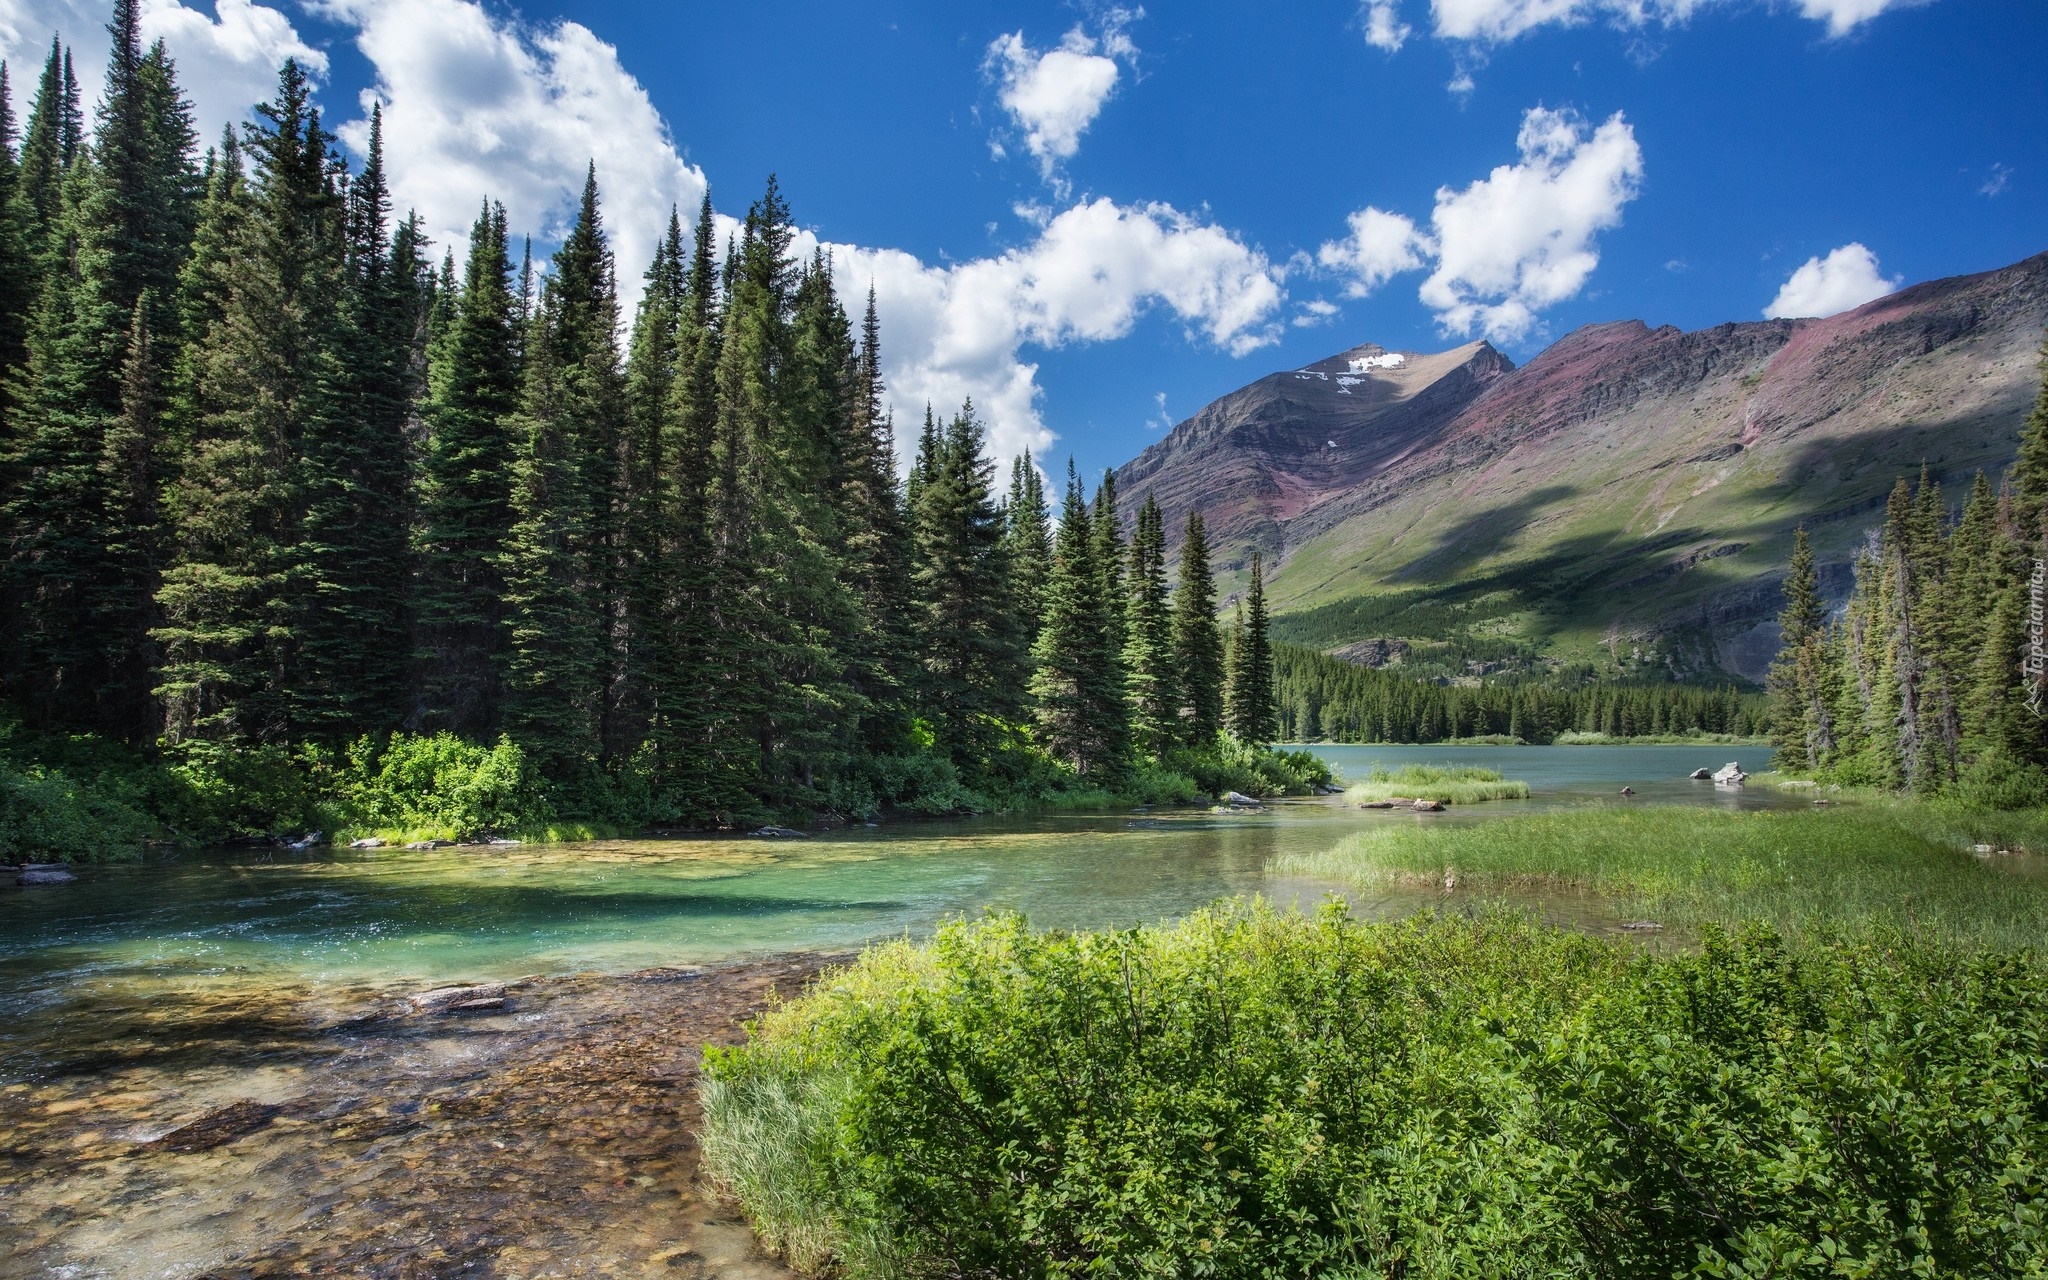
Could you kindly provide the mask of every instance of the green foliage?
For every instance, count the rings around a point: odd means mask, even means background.
[[[1702,952],[1660,959],[1511,916],[1360,925],[1332,907],[1315,919],[1243,904],[1201,912],[1176,925],[1114,933],[1033,933],[1014,915],[945,927],[928,947],[883,946],[755,1025],[748,1045],[707,1051],[705,1160],[770,1242],[802,1267],[864,1277],[934,1274],[1487,1276],[2032,1275],[2048,1233],[2048,1185],[2040,1155],[2048,1130],[2035,1003],[2048,991],[2048,969],[2037,952],[1967,954],[1901,935],[1870,943],[1709,932]]]
[[[1249,584],[1238,611],[1226,663],[1225,723],[1230,735],[1256,746],[1273,741],[1280,733],[1268,615],[1264,600],[1262,556],[1255,550],[1251,559]]]
[[[24,768],[0,759],[0,862],[101,861],[132,857],[139,853],[142,842],[160,833],[160,826],[147,814],[106,789],[78,781],[62,772],[33,764]]]
[[[507,736],[488,748],[444,731],[430,735],[392,734],[382,741],[365,736],[350,746],[334,781],[334,807],[342,817],[340,835],[351,830],[443,831],[458,839],[516,832],[545,822],[551,815],[542,784],[520,747]]]
[[[329,817],[324,802],[331,761],[311,748],[295,751],[280,744],[241,744],[193,738],[177,745],[168,755],[168,772],[179,788],[165,819],[172,829],[191,840],[215,841],[285,834],[295,835],[323,829]]]
[[[1310,751],[1250,746],[1227,736],[1219,736],[1200,747],[1183,747],[1170,752],[1162,760],[1168,767],[1191,778],[1204,796],[1217,797],[1232,790],[1259,798],[1306,795],[1331,784],[1333,776],[1327,763]]]
[[[1172,599],[1171,635],[1174,667],[1180,682],[1182,741],[1197,748],[1205,746],[1223,730],[1225,670],[1223,641],[1216,619],[1216,604],[1205,525],[1199,508],[1189,512],[1182,546],[1177,589]]]
[[[1417,764],[1408,764],[1391,771],[1373,766],[1368,778],[1351,786],[1345,793],[1345,800],[1354,804],[1399,797],[1434,800],[1444,804],[1466,804],[1498,799],[1527,799],[1530,787],[1524,782],[1505,780],[1498,771],[1479,767]]]

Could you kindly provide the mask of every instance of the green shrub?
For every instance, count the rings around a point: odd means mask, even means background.
[[[1168,754],[1164,765],[1191,778],[1202,793],[1214,797],[1232,790],[1256,797],[1306,795],[1331,783],[1333,776],[1327,763],[1312,751],[1251,747],[1227,736],[1220,736],[1213,745],[1198,749],[1183,748]]]
[[[506,736],[489,748],[444,731],[431,735],[393,734],[381,742],[366,735],[351,746],[335,784],[336,804],[348,827],[374,830],[444,831],[456,838],[517,831],[552,817],[540,780],[533,775],[520,748]]]
[[[268,745],[235,745],[191,740],[167,751],[167,772],[174,786],[162,813],[169,825],[185,837],[205,841],[278,834],[293,834],[322,829],[330,822],[324,806],[329,762],[318,753]]]
[[[156,833],[159,827],[147,814],[121,799],[55,770],[0,762],[0,862],[96,861],[134,857],[144,841]]]
[[[1964,807],[2008,811],[2038,807],[2048,803],[2048,772],[2038,765],[2017,760],[2004,751],[1996,749],[1983,753],[1943,795]]]
[[[882,946],[757,1023],[744,1047],[706,1050],[704,1159],[768,1241],[804,1268],[848,1275],[1510,1277],[1825,1276],[2039,1277],[2048,1240],[2048,1040],[2041,1015],[2048,973],[2038,952],[1970,953],[1895,935],[1865,943],[1709,933],[1700,953],[1659,958],[1513,916],[1362,925],[1331,908],[1315,919],[1239,903],[1168,926],[1117,933],[1033,933],[1013,915],[945,927],[928,947]]]

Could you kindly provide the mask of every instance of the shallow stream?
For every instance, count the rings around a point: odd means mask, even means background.
[[[1172,810],[862,826],[795,839],[725,837],[432,851],[223,851],[83,870],[78,883],[0,891],[0,1277],[323,1274],[771,1274],[663,1136],[684,1130],[700,1044],[725,1035],[768,989],[810,971],[799,953],[838,953],[992,908],[1020,910],[1049,927],[1118,927],[1170,918],[1222,897],[1254,893],[1311,905],[1334,886],[1269,876],[1276,855],[1325,849],[1353,831],[1383,823],[1462,823],[1575,805],[1804,806],[1805,797],[1686,780],[1695,767],[1762,766],[1762,748],[1643,746],[1538,748],[1336,747],[1321,750],[1348,777],[1407,763],[1480,763],[1531,784],[1532,798],[1423,815],[1360,810],[1328,800],[1277,803],[1255,815]],[[525,978],[503,1006],[455,1020],[419,1013],[401,998],[429,986]],[[1594,900],[1533,898],[1528,905],[1558,921],[1596,930],[1619,927]],[[1432,891],[1351,900],[1361,914],[1392,916],[1442,902]],[[193,1123],[210,1147],[170,1137]]]

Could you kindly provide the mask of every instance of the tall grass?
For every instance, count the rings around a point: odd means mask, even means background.
[[[1433,800],[1446,804],[1467,804],[1496,799],[1524,799],[1530,795],[1527,782],[1504,779],[1498,771],[1480,767],[1464,766],[1409,764],[1391,771],[1375,766],[1367,779],[1351,786],[1345,793],[1345,800],[1352,803],[1364,803],[1400,797]]]
[[[1449,873],[1462,893],[1512,896],[1521,891],[1581,892],[1606,898],[1622,915],[1681,925],[1763,923],[1791,932],[1877,925],[1921,931],[1961,942],[2006,946],[2034,946],[2048,938],[2048,880],[2014,874],[1971,852],[1973,844],[2048,850],[2048,814],[1974,812],[1908,802],[1865,802],[1815,810],[1736,812],[1681,807],[1613,808],[1514,817],[1456,827],[1389,827],[1358,833],[1327,852],[1282,857],[1275,868],[1283,873],[1337,879],[1368,888],[1400,884],[1441,884]]]

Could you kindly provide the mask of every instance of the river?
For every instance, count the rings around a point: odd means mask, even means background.
[[[1320,849],[1373,824],[1472,822],[1561,807],[1610,804],[1804,805],[1798,796],[1689,781],[1686,773],[1733,759],[1761,768],[1763,748],[1643,746],[1534,748],[1318,747],[1348,777],[1406,763],[1480,763],[1531,784],[1532,798],[1423,815],[1361,810],[1330,800],[1280,802],[1251,815],[1175,810],[891,823],[785,839],[714,837],[430,851],[217,851],[82,869],[76,884],[0,890],[0,1276],[374,1274],[777,1274],[697,1177],[686,1140],[699,1044],[728,1036],[773,986],[790,991],[828,955],[992,908],[1020,910],[1048,927],[1119,927],[1174,917],[1217,898],[1253,893],[1305,905],[1334,887],[1268,875],[1277,854]],[[423,1016],[403,999],[426,986],[514,980],[506,1006],[471,1019]],[[1366,914],[1399,915],[1435,901],[1420,891],[1353,903]],[[1584,900],[1531,906],[1597,928]]]

